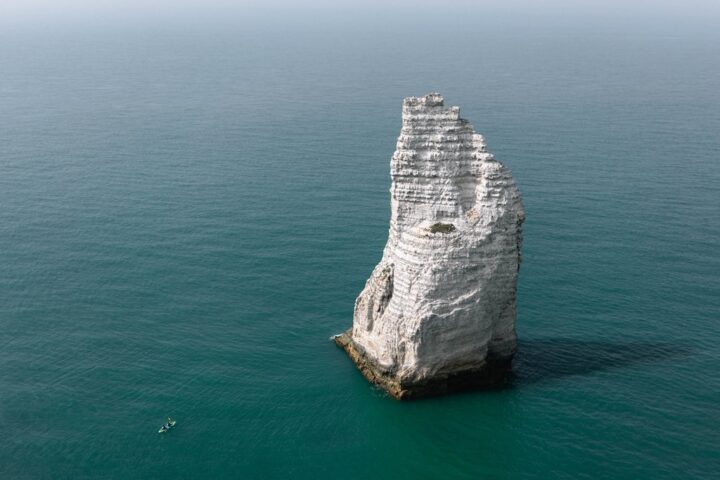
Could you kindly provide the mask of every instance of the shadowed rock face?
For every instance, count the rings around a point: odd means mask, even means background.
[[[400,399],[448,392],[497,382],[508,371],[516,346],[515,323],[515,296],[520,257],[521,227],[524,217],[521,199],[510,172],[487,151],[484,140],[467,121],[459,117],[459,107],[445,107],[439,93],[421,97],[408,97],[403,102],[402,128],[391,163],[391,216],[389,236],[383,255],[356,301],[352,329],[337,339],[368,378]]]

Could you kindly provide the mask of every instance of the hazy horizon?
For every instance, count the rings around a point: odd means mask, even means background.
[[[237,3],[226,0],[201,1],[197,0],[144,2],[137,0],[123,2],[78,0],[59,2],[48,0],[10,0],[0,4],[0,28],[80,29],[115,26],[126,27],[141,26],[166,27],[217,26],[253,26],[276,25],[313,29],[331,26],[369,28],[400,27],[409,23],[419,26],[435,24],[494,31],[503,28],[560,31],[597,28],[642,32],[646,30],[667,35],[682,33],[712,33],[720,17],[720,4],[699,0],[686,2],[662,1],[586,1],[582,2],[555,0],[538,4],[523,0],[474,2],[467,0],[451,0],[445,3],[434,0],[358,1],[333,2],[322,0],[298,3],[285,0],[253,1]]]

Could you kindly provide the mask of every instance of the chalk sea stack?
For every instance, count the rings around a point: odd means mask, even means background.
[[[356,301],[352,328],[334,339],[346,351],[366,378],[399,399],[409,399],[501,384],[507,377],[516,348],[516,290],[524,214],[521,198],[510,172],[487,151],[485,141],[459,113],[459,107],[445,107],[441,94],[434,93],[419,97],[405,97],[402,114],[402,127],[391,162],[391,217],[388,240],[382,257]]]

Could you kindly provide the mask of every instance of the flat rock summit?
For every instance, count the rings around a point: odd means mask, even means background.
[[[352,328],[334,339],[345,350],[367,379],[400,400],[435,395],[502,383],[509,372],[516,347],[516,290],[524,214],[521,198],[510,172],[487,151],[485,141],[459,113],[459,106],[446,107],[440,94],[432,93],[424,96],[404,98],[402,114],[402,127],[391,162],[391,215],[389,235],[382,257],[356,301]]]

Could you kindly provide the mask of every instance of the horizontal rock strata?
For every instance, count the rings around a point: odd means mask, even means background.
[[[458,107],[445,107],[439,93],[406,98],[403,105],[402,128],[391,163],[391,216],[389,236],[383,255],[356,301],[352,329],[335,339],[369,380],[401,399],[439,394],[500,383],[509,371],[516,346],[515,323],[515,304],[517,277],[520,260],[521,228],[524,216],[521,198],[509,171],[488,152],[483,138],[460,116]]]

